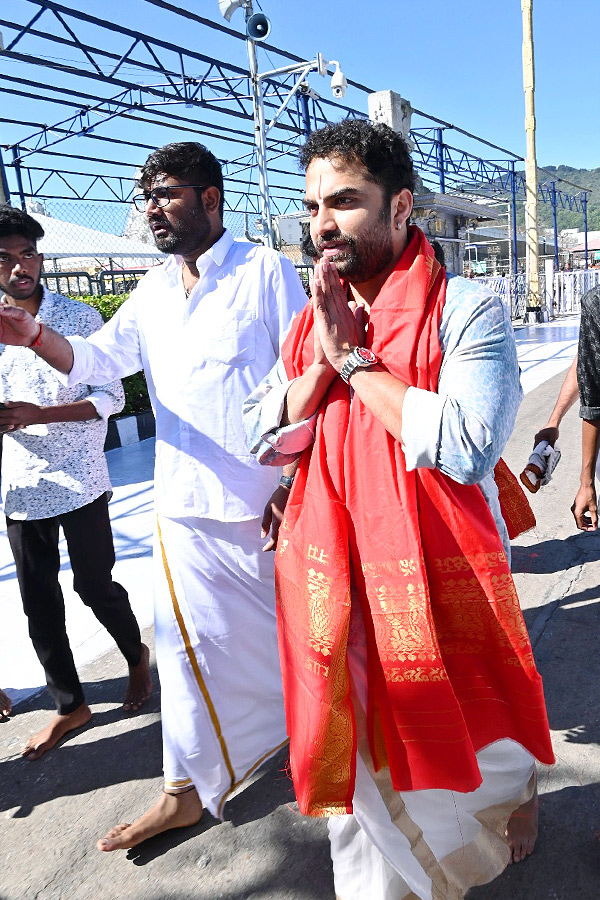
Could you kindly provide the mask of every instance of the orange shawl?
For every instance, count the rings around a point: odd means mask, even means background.
[[[513,738],[545,763],[553,760],[542,688],[507,562],[493,517],[478,486],[459,485],[436,469],[407,471],[401,446],[367,408],[340,378],[334,380],[318,412],[315,441],[302,455],[279,536],[276,558],[279,639],[292,773],[301,812],[318,816],[351,812],[355,774],[356,733],[347,659],[352,583],[361,606],[367,638],[367,731],[375,769],[388,764],[395,790],[438,788],[471,791],[481,783],[475,752],[499,738]],[[372,306],[366,343],[381,359],[385,369],[408,384],[435,392],[441,360],[438,332],[445,296],[445,276],[422,232],[411,227],[409,245]],[[309,303],[285,342],[282,355],[289,378],[299,376],[313,359],[312,309]]]

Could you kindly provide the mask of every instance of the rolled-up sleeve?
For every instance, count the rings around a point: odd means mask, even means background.
[[[105,421],[112,415],[121,411],[125,403],[125,396],[122,384],[118,378],[104,384],[96,385],[85,384],[89,392],[86,398],[94,407],[99,418]],[[98,332],[103,326],[102,318],[96,310],[91,307],[80,305],[80,314],[78,326],[78,336],[74,339],[84,349],[87,345],[87,339]],[[82,377],[75,379],[72,383],[86,383]],[[80,363],[79,369],[83,368]]]
[[[136,313],[136,292],[134,291],[112,318],[98,330],[88,336],[75,335],[66,337],[73,349],[73,365],[67,376],[57,372],[57,376],[66,387],[81,383],[99,387],[143,369]]]
[[[293,380],[288,380],[281,357],[269,374],[245,401],[242,412],[249,449],[261,465],[283,466],[297,459],[304,449],[313,442],[316,419],[316,414],[309,419],[290,425],[280,426],[287,392]]]
[[[112,415],[119,413],[123,408],[125,404],[125,396],[123,387],[120,379],[108,384],[100,386],[94,388],[90,387],[91,392],[86,399],[95,407],[98,417],[106,421]]]
[[[436,467],[458,482],[467,484],[478,483],[493,470],[512,431],[522,395],[514,335],[508,311],[498,297],[461,278],[449,279],[446,302],[440,326],[440,340],[443,357],[437,393],[411,388],[406,393],[403,409],[402,443],[408,469]]]

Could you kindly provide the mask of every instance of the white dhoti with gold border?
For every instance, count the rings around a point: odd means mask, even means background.
[[[358,742],[356,782],[352,814],[328,819],[336,896],[342,900],[462,900],[470,887],[489,882],[503,871],[511,858],[505,830],[511,813],[532,797],[535,787],[535,764],[531,754],[512,740],[499,740],[476,754],[483,782],[478,789],[467,794],[448,790],[394,791],[388,767],[375,773],[368,746],[365,724],[366,682],[365,646],[355,627],[351,632],[349,655]]]
[[[224,802],[257,767],[287,742],[277,641],[273,564],[273,554],[261,552],[260,519],[231,523],[195,518],[174,519],[159,517],[155,553],[155,643],[161,690],[164,777],[167,789],[178,790],[194,784],[203,804],[215,816],[221,819]]]

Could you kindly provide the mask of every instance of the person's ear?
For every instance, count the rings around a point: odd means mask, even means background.
[[[206,213],[210,215],[213,214],[218,213],[221,197],[221,192],[216,186],[210,186],[203,191],[202,194],[203,202]]]
[[[394,229],[400,230],[410,217],[413,205],[413,196],[410,190],[404,189],[393,195],[392,200],[392,218]]]

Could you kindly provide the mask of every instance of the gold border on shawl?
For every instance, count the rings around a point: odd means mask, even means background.
[[[182,636],[188,658],[198,685],[205,702],[222,751],[224,761],[230,777],[231,784],[229,791],[233,790],[235,776],[217,713],[202,675],[195,655],[176,595],[172,578],[162,538],[160,523],[157,517],[157,528],[164,569],[168,584],[174,611]]]

